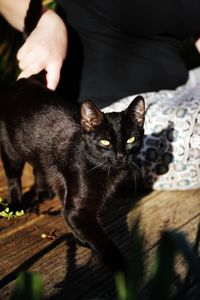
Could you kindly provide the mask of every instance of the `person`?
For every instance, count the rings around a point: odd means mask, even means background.
[[[27,77],[44,69],[47,71],[47,87],[59,90],[69,99],[73,101],[81,101],[86,98],[90,98],[105,111],[124,109],[132,99],[132,95],[143,94],[147,104],[145,131],[146,135],[141,156],[144,166],[143,170],[146,181],[158,189],[173,189],[200,188],[200,151],[199,138],[200,108],[198,95],[200,91],[198,86],[199,70],[189,73],[183,57],[183,40],[193,37],[196,50],[200,52],[200,39],[198,35],[200,31],[200,2],[196,0],[189,1],[177,0],[164,1],[156,0],[151,1],[139,0],[114,1],[80,0],[57,0],[58,4],[64,13],[64,21],[55,12],[48,10],[43,13],[36,27],[19,50],[17,56],[22,71],[18,78]],[[23,0],[12,2],[8,0],[0,0],[0,12],[12,26],[22,32],[24,18],[30,0]]]

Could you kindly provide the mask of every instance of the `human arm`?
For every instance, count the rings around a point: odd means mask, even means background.
[[[47,87],[54,90],[57,86],[60,76],[60,71],[67,52],[67,30],[65,25],[61,18],[52,10],[47,10],[42,15],[36,27],[28,37],[25,42],[19,50],[17,54],[17,58],[19,61],[19,66],[22,71],[19,76],[19,78],[26,77],[36,74],[45,69],[47,72]],[[10,24],[18,30],[23,32],[24,19],[28,8],[30,0],[20,0],[16,1],[6,0],[0,0],[0,12]]]
[[[26,14],[27,10],[29,6],[30,0],[20,0],[16,1],[10,0],[0,0],[0,14],[16,29],[20,31],[23,31],[24,22],[24,18]]]

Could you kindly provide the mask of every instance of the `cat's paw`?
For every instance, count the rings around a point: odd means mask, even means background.
[[[22,201],[22,197],[20,188],[19,188],[16,186],[9,189],[9,196],[7,201],[8,203],[9,208],[13,211],[17,211],[18,210],[23,209]]]

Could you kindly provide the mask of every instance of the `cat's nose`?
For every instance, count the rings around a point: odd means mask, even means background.
[[[125,157],[124,154],[121,152],[117,152],[115,158],[117,159],[115,160],[122,161],[126,158]]]

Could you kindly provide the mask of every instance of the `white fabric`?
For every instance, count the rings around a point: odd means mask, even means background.
[[[145,126],[145,133],[144,144],[140,156],[143,165],[141,170],[147,186],[151,185],[154,189],[171,190],[195,189],[200,188],[200,68],[190,71],[187,83],[179,87],[175,90],[162,90],[158,92],[153,92],[141,94],[144,97],[146,105]],[[119,111],[126,109],[130,102],[134,99],[136,95],[124,98],[103,109],[104,112]]]

